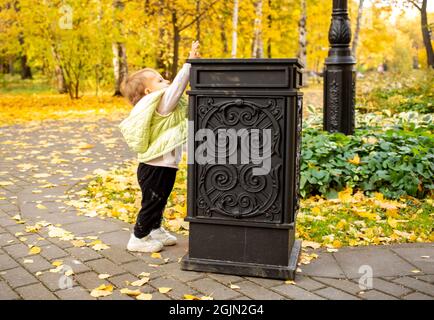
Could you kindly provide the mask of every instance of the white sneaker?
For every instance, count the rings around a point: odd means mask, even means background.
[[[177,238],[169,233],[169,232],[162,227],[160,227],[160,228],[152,230],[150,233],[151,238],[160,241],[164,246],[168,246],[175,245],[177,242]]]
[[[129,241],[127,245],[127,250],[132,251],[150,253],[158,252],[161,251],[163,247],[163,243],[157,240],[155,240],[151,239],[150,235],[140,239],[140,238],[135,237],[134,233],[132,233]]]

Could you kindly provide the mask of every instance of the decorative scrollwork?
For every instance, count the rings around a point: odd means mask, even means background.
[[[280,143],[282,126],[279,122],[283,116],[283,103],[278,103],[278,98],[269,99],[263,99],[264,103],[260,103],[260,99],[225,99],[221,102],[216,99],[207,98],[199,105],[198,120],[198,128],[204,128],[211,129],[218,137],[216,145],[226,150],[225,157],[231,156],[235,152],[241,154],[252,147],[258,147],[264,151],[264,145],[272,146],[269,150],[273,159],[273,166],[267,175],[253,175],[253,169],[262,166],[254,163],[230,164],[232,163],[203,164],[198,167],[198,177],[197,186],[200,196],[197,200],[198,215],[210,217],[215,215],[236,219],[258,219],[262,221],[274,221],[281,211],[280,190],[282,171]],[[231,130],[237,130],[237,138],[242,142],[231,145],[226,137],[217,135],[220,129]],[[264,134],[254,134],[251,129],[271,129],[271,137]],[[244,130],[241,135],[240,129]]]

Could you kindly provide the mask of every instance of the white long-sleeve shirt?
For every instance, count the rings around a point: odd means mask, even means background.
[[[185,63],[172,82],[166,90],[162,97],[159,105],[156,112],[162,116],[168,116],[176,107],[181,97],[187,86],[189,79],[191,64]],[[177,168],[181,158],[182,154],[182,146],[180,146],[161,156],[146,162],[147,164],[157,166],[163,166]]]

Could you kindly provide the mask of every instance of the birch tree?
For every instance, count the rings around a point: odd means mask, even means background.
[[[357,49],[359,41],[359,37],[363,12],[364,0],[359,0],[358,14],[357,15],[356,26],[354,34],[354,36],[352,44],[352,54],[355,58],[357,54]]]
[[[255,13],[254,30],[254,34],[252,52],[252,57],[257,58],[263,58],[264,54],[263,50],[262,29],[262,19],[263,1],[261,0],[257,0],[255,3]]]
[[[232,58],[236,58],[237,54],[237,49],[238,33],[237,28],[238,30],[238,14],[239,4],[239,0],[234,0],[233,14],[232,19],[232,50],[231,54]]]
[[[301,14],[298,26],[299,36],[299,42],[298,57],[303,65],[306,71],[307,67],[307,30],[306,26],[307,20],[307,5],[306,0],[301,0],[300,4],[301,6]],[[306,76],[306,72],[304,72],[303,75],[303,84],[306,84],[307,81]]]
[[[122,40],[122,20],[120,16],[121,12],[124,8],[123,0],[113,0],[115,32],[117,32],[115,39],[112,44],[113,58],[113,65],[115,85],[115,89],[114,96],[120,96],[122,95],[120,90],[121,84],[126,78],[128,74],[128,70],[126,49],[125,44]]]

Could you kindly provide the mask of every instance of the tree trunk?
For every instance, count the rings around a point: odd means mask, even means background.
[[[171,68],[171,80],[172,78],[173,80],[176,75],[178,67],[179,53],[179,46],[181,38],[178,24],[176,11],[173,11],[172,14],[173,35],[173,47],[174,45],[173,52],[173,62]]]
[[[221,41],[223,45],[223,55],[225,56],[227,55],[229,50],[228,45],[228,41],[227,39],[225,26],[224,19],[221,19],[220,22],[220,27]]]
[[[51,48],[52,53],[55,63],[54,69],[55,73],[57,88],[58,93],[63,94],[67,93],[68,91],[63,68],[62,68],[59,55],[53,44]]]
[[[263,1],[261,0],[257,0],[255,3],[256,15],[254,25],[254,36],[252,52],[252,57],[257,58],[263,58],[263,52],[262,31],[262,15]]]
[[[20,57],[21,71],[21,79],[32,79],[32,75],[31,70],[27,63],[27,56],[24,52]],[[24,50],[24,39],[23,34],[21,31],[18,37],[19,42],[22,49],[23,52]]]
[[[128,74],[127,57],[125,44],[118,40],[112,43],[113,58],[113,62],[115,85],[115,89],[114,96],[123,96],[120,90],[121,84],[126,78]],[[115,11],[121,11],[125,8],[122,0],[113,0],[113,6]],[[119,30],[119,34],[122,35],[122,21],[115,16],[115,27]]]
[[[200,18],[200,8],[201,2],[200,0],[196,0],[196,13],[197,17],[196,26],[196,40],[197,40],[200,42],[201,35],[200,22],[199,16]]]
[[[162,10],[158,10],[158,15],[157,19],[159,35],[157,45],[157,51],[156,64],[157,68],[166,79],[169,75],[169,72],[167,63],[166,54],[168,51],[168,47],[165,41],[166,30],[164,26],[164,13]],[[164,0],[159,0],[159,6],[160,8],[164,7]]]
[[[363,10],[364,0],[359,0],[359,5],[357,18],[356,22],[356,26],[355,30],[354,35],[352,46],[352,55],[356,58],[357,53],[357,49],[359,40],[359,36],[361,27],[361,21],[363,13]]]
[[[32,75],[31,68],[28,66],[27,61],[27,57],[24,53],[24,55],[22,55],[20,59],[21,65],[21,79],[32,79]]]
[[[434,55],[429,29],[427,13],[427,0],[423,0],[422,6],[421,9],[421,23],[423,39],[424,44],[426,49],[427,57],[427,63],[428,67],[434,68]]]
[[[123,96],[120,90],[121,84],[126,78],[128,74],[127,60],[125,44],[117,42],[112,44],[113,56],[114,77],[115,79],[115,89],[114,96]]]
[[[303,71],[302,80],[302,84],[305,85],[307,84],[307,57],[307,27],[306,29],[307,23],[307,5],[306,0],[301,0],[301,14],[300,19],[298,24],[299,38],[298,58],[299,58],[304,67]]]
[[[271,0],[268,0],[268,3],[269,13],[267,18],[268,22],[268,29],[271,30],[272,28],[272,24],[271,7]],[[267,42],[267,56],[268,58],[272,58],[271,49],[271,36],[269,36]]]
[[[238,22],[238,12],[239,2],[238,0],[234,0],[233,14],[232,19],[232,50],[231,54],[232,58],[236,58],[237,54],[237,42],[238,36],[237,32]]]

